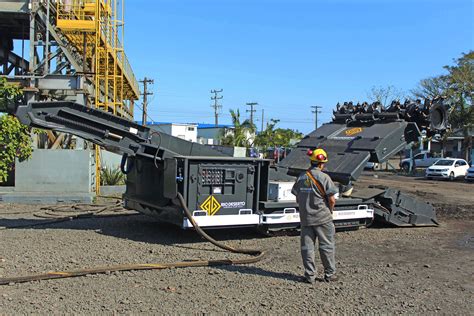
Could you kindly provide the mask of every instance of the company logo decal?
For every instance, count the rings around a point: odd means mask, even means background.
[[[245,207],[246,203],[245,201],[239,201],[235,202],[222,202],[221,204],[222,208],[241,208]]]
[[[221,207],[221,205],[214,196],[211,195],[200,205],[201,209],[206,211],[210,216],[215,215],[215,214]]]
[[[352,136],[361,132],[362,132],[363,129],[359,127],[355,128],[352,128],[345,131],[345,135],[348,136]]]

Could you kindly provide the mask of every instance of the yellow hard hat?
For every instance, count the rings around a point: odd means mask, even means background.
[[[309,149],[307,153],[307,154],[312,162],[317,162],[324,163],[328,162],[328,158],[327,154],[323,149],[319,148],[312,150]]]

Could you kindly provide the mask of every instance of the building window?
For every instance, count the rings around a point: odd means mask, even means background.
[[[187,127],[187,130],[189,131],[193,131],[196,129],[193,127]]]

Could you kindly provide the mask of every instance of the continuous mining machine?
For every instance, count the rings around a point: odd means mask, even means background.
[[[418,141],[422,136],[435,137],[447,129],[447,106],[442,99],[431,100],[400,103],[395,101],[387,110],[377,104],[358,104],[346,103],[337,107],[332,120],[304,137],[292,152],[276,166],[266,159],[229,157],[211,147],[189,142],[101,111],[71,102],[30,102],[14,101],[8,102],[5,111],[16,116],[23,124],[38,128],[73,134],[122,156],[121,170],[127,174],[126,191],[123,195],[123,206],[152,216],[158,220],[175,224],[185,229],[192,227],[177,198],[179,192],[198,225],[204,228],[255,227],[265,230],[299,227],[298,205],[290,192],[296,176],[310,166],[306,150],[321,147],[327,151],[330,159],[325,171],[340,185],[341,191],[333,214],[336,225],[346,227],[359,227],[377,220],[397,226],[437,225],[434,208],[427,202],[417,200],[397,190],[386,188],[368,188],[348,194],[353,181],[357,180],[367,162],[381,163],[404,148],[409,143]]]

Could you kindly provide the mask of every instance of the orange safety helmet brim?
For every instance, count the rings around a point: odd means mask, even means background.
[[[312,150],[308,150],[307,154],[312,162],[323,163],[324,163],[328,162],[328,158],[327,154],[323,149],[319,148]]]

